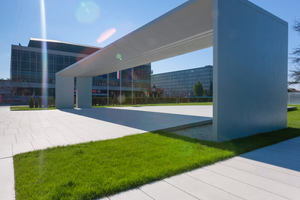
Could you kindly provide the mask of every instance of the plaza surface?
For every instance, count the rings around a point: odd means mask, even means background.
[[[51,110],[29,111],[11,111],[8,106],[0,106],[0,199],[14,199],[14,185],[13,162],[12,156],[20,153],[62,145],[74,144],[92,141],[111,139],[133,134],[142,133],[188,124],[195,123],[212,119],[212,106],[173,106],[131,107],[97,108],[75,109]]]
[[[13,155],[20,153],[49,147],[122,137],[126,135],[140,133],[203,121],[212,120],[212,106],[154,106],[152,107],[132,107],[77,109],[34,111],[9,111],[9,107],[0,107],[0,199],[14,199],[15,195],[14,186]],[[188,172],[112,196],[103,198],[104,200],[127,199],[211,199],[299,199],[300,193],[300,137],[267,147],[209,166]]]
[[[283,200],[289,199],[298,200],[300,196],[300,136],[280,143],[263,148],[205,167],[201,168],[146,185],[112,196],[100,199],[103,200],[169,200],[223,200],[240,200],[245,199],[254,200]]]

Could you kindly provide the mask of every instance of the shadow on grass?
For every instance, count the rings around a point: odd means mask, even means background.
[[[300,136],[300,128],[285,128],[285,129],[263,133],[258,134],[242,138],[240,138],[229,141],[219,143],[211,141],[207,141],[199,140],[191,138],[184,136],[174,134],[160,131],[153,132],[154,134],[158,134],[166,137],[170,137],[170,138],[183,140],[187,142],[194,143],[198,143],[205,146],[228,151],[233,152],[234,156],[240,155],[245,158],[262,162],[277,166],[286,168],[288,169],[300,171],[300,167],[299,162],[294,161],[290,161],[288,157],[286,158],[279,158],[281,159],[276,158],[276,152],[272,158],[268,155],[261,154],[260,156],[258,155],[246,154],[249,152],[281,142]]]

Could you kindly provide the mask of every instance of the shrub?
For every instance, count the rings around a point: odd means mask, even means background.
[[[35,98],[35,103],[34,101],[35,108],[38,108],[39,106],[39,99],[37,98]]]
[[[48,107],[55,107],[55,101],[54,97],[48,97]]]
[[[29,107],[32,108],[34,107],[34,101],[33,97],[30,97],[29,103]]]

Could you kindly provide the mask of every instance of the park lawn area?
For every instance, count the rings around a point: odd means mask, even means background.
[[[55,107],[39,108],[31,108],[28,106],[11,106],[10,109],[10,111],[26,111],[41,110],[53,110],[58,108]]]
[[[29,199],[93,199],[114,194],[135,187],[210,164],[244,153],[266,146],[274,144],[295,137],[300,136],[300,106],[298,105],[298,110],[288,112],[288,128],[282,130],[259,134],[248,137],[220,143],[202,141],[164,132],[151,132],[128,136],[121,138],[53,148],[20,154],[14,156],[15,183],[16,197],[18,200]]]
[[[128,105],[118,105],[100,106],[91,106],[94,108],[99,108],[116,107],[134,107],[151,106],[176,106],[193,105],[213,105],[213,103],[211,102],[201,102],[197,103],[179,103],[161,104],[146,104]],[[38,108],[29,108],[29,106],[11,106],[10,109],[12,111],[20,111],[41,110],[50,110],[57,109],[56,107]]]

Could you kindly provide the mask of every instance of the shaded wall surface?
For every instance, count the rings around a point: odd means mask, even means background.
[[[248,1],[242,0],[215,0],[214,3],[214,92],[214,126],[213,130],[214,134],[214,139],[218,142],[231,139],[248,136],[253,134],[285,128],[287,125],[287,110],[286,112],[287,98],[286,92],[287,84],[287,80],[288,24],[282,20],[253,4]]]

